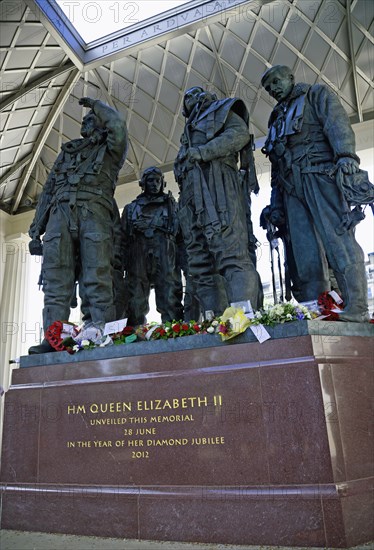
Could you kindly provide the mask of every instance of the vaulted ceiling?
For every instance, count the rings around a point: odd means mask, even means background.
[[[77,104],[80,97],[87,96],[103,100],[125,114],[129,130],[130,146],[127,160],[121,172],[118,184],[123,185],[139,178],[141,171],[152,164],[167,170],[171,168],[178,149],[184,122],[181,111],[184,90],[194,85],[201,85],[217,93],[218,97],[239,96],[245,101],[250,112],[253,132],[258,143],[262,142],[266,132],[267,120],[274,103],[260,87],[261,74],[271,65],[281,63],[293,68],[297,80],[312,83],[317,81],[329,85],[339,96],[353,123],[373,118],[374,58],[373,53],[374,3],[370,0],[267,0],[202,2],[206,9],[201,18],[196,10],[200,2],[192,0],[189,14],[173,25],[170,18],[153,25],[153,33],[139,29],[143,39],[137,42],[128,30],[90,48],[78,43],[68,26],[65,34],[46,12],[54,0],[1,0],[0,5],[0,109],[1,115],[0,208],[10,214],[15,214],[34,208],[48,172],[58,153],[63,142],[79,137],[83,108]]]

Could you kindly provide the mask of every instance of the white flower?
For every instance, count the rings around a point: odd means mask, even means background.
[[[86,340],[82,340],[81,343],[81,344],[83,347],[88,346],[90,345],[90,341],[85,339]]]
[[[77,344],[73,346],[73,350],[74,352],[78,352],[80,349],[79,345]]]
[[[211,326],[207,328],[207,332],[211,334],[215,332],[215,331],[214,327]]]
[[[211,325],[214,327],[217,327],[218,325],[219,324],[217,320],[213,320],[215,321],[212,321]]]
[[[286,316],[286,319],[291,320],[292,318],[292,314],[288,313]]]

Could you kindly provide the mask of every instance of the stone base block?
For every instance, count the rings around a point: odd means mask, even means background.
[[[122,348],[127,351],[121,357],[118,350],[98,350],[99,354],[69,361],[67,354],[49,354],[48,360],[28,357],[13,374],[12,385],[6,395],[1,477],[2,496],[1,525],[4,529],[65,533],[136,539],[256,545],[348,547],[373,540],[373,449],[370,401],[373,394],[373,327],[365,327],[361,336],[354,325],[350,335],[349,324],[312,322],[284,328],[280,338],[274,331],[271,339],[260,345],[246,335],[222,345],[212,337],[188,337],[172,342],[133,344]],[[295,336],[295,326],[302,331]]]

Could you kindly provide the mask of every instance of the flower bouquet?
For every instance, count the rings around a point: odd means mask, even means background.
[[[308,308],[300,304],[294,304],[287,302],[274,305],[275,306],[268,306],[256,312],[251,322],[252,325],[258,325],[273,326],[280,323],[281,324],[288,322],[304,320],[311,320],[317,317],[318,313],[310,311]]]
[[[232,307],[227,308],[219,319],[218,332],[220,334],[222,341],[228,340],[244,332],[250,325],[251,321],[245,314],[242,308],[238,307],[234,307],[230,306]]]

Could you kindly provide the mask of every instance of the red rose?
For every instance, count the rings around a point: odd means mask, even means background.
[[[184,331],[188,331],[189,329],[189,325],[184,323],[183,325],[182,323],[182,330]]]
[[[200,330],[200,328],[198,324],[194,324],[192,328],[197,332],[201,331]]]
[[[173,332],[178,333],[179,333],[181,329],[181,325],[178,323],[172,326],[172,328]]]

